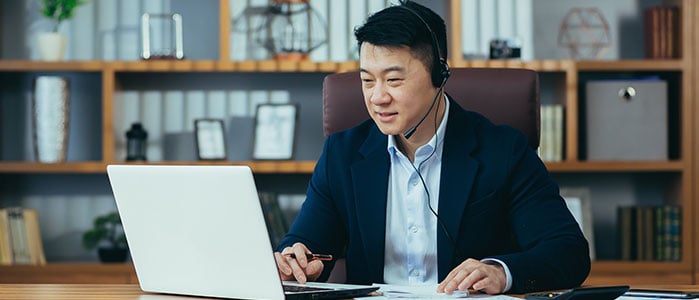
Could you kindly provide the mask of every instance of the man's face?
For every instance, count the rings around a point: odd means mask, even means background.
[[[362,89],[367,109],[371,117],[383,133],[387,135],[401,135],[418,123],[420,119],[427,111],[437,90],[432,84],[430,74],[426,66],[412,55],[408,47],[388,47],[378,46],[365,42],[361,45],[360,58],[360,74],[362,81]]]

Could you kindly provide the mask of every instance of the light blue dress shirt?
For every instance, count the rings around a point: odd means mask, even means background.
[[[384,282],[391,284],[409,285],[438,283],[437,260],[437,218],[430,210],[429,203],[434,212],[438,214],[438,207],[443,146],[450,105],[445,96],[446,111],[443,118],[430,142],[416,149],[414,163],[398,149],[394,135],[389,135],[387,149],[389,153],[391,165],[390,169],[387,205],[384,270]],[[496,262],[504,267],[507,278],[507,285],[505,291],[510,289],[512,280],[509,270],[502,261],[491,259],[483,259],[483,263]],[[419,126],[430,126],[434,124],[424,123]],[[424,181],[424,185],[420,178],[420,173]]]

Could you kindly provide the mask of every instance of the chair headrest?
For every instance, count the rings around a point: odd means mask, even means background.
[[[454,68],[445,87],[446,92],[464,109],[479,112],[494,123],[508,125],[523,132],[529,141],[529,145],[535,149],[539,146],[540,116],[539,87],[538,74],[534,71],[526,69],[494,68]],[[369,118],[363,99],[360,76],[358,71],[333,74],[326,76],[323,83],[323,128],[326,136],[336,132],[353,127]]]

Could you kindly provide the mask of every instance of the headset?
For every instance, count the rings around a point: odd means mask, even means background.
[[[417,128],[425,119],[433,108],[439,95],[442,91],[451,73],[447,61],[442,55],[436,35],[429,25],[421,15],[406,5],[409,1],[408,1],[396,7],[404,9],[412,14],[421,21],[431,36],[433,52],[433,62],[431,70],[431,78],[433,86],[438,88],[438,89],[428,110],[423,116],[418,123],[403,134],[406,139],[408,139],[413,135]]]

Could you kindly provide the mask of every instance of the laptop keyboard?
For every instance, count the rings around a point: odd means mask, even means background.
[[[316,291],[320,291],[333,290],[329,288],[324,288],[305,286],[287,285],[283,285],[284,291],[287,292],[303,292]]]

